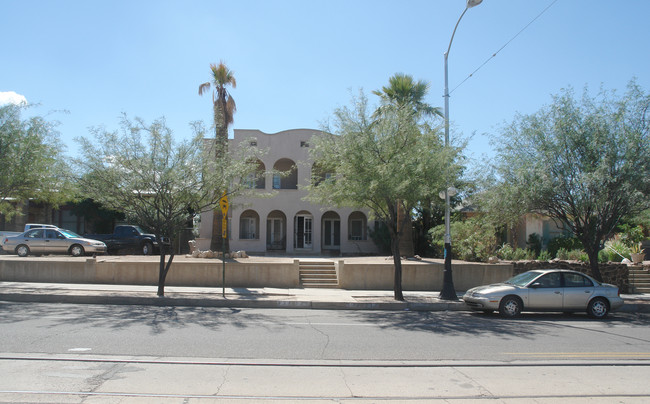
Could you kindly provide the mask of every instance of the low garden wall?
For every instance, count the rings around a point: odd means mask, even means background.
[[[159,263],[155,258],[133,257],[83,258],[61,257],[31,257],[1,256],[0,261],[0,282],[93,283],[139,285],[157,285]],[[259,258],[255,260],[244,259],[227,262],[225,271],[226,287],[272,288],[300,288],[299,261],[292,258],[268,260]],[[571,269],[589,274],[589,266],[578,262],[553,261],[549,262],[535,261],[504,262],[493,264],[453,261],[453,284],[457,291],[465,291],[475,286],[500,282],[514,275],[528,270],[555,268]],[[335,260],[340,288],[354,290],[393,290],[394,270],[392,259],[378,259],[372,259]],[[170,286],[189,286],[220,287],[222,283],[222,262],[215,259],[181,259],[174,261],[165,283]],[[442,289],[444,270],[442,260],[425,260],[419,261],[402,261],[402,282],[404,291],[435,291]],[[622,293],[629,293],[628,267],[623,264],[611,263],[599,266],[605,282],[617,285]]]
[[[560,261],[554,260],[552,261],[522,261],[512,262],[515,274],[537,269],[551,269],[556,268],[574,270],[591,276],[591,270],[588,264],[574,261]],[[627,265],[619,263],[608,263],[606,264],[599,264],[599,268],[604,282],[618,286],[621,293],[629,293],[629,270]]]
[[[342,289],[358,290],[392,290],[394,283],[394,268],[392,259],[382,263],[374,263],[370,264],[355,260],[351,262],[340,260],[338,269],[339,285]],[[490,264],[454,261],[452,268],[454,286],[457,291],[464,291],[476,286],[499,282],[507,279],[513,275],[513,266],[509,263]],[[443,262],[435,262],[427,260],[421,261],[402,261],[402,286],[404,291],[432,291],[441,290],[443,284],[444,266]]]
[[[131,261],[127,259],[80,258],[60,257],[33,258],[3,257],[0,261],[0,281],[59,283],[86,283],[140,285],[158,285],[159,262],[154,258],[146,260],[138,259]],[[225,270],[226,286],[231,287],[241,287],[260,288],[264,287],[295,288],[300,286],[298,265],[289,260],[272,262],[227,263]],[[187,286],[218,287],[222,286],[222,262],[218,260],[195,259],[197,260],[175,260],[167,276],[166,286]]]

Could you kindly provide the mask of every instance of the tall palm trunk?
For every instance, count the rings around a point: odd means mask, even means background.
[[[225,123],[225,104],[217,100],[214,104],[215,134],[215,158],[222,158],[223,154],[228,152],[228,137],[227,126]],[[224,216],[219,206],[216,206],[213,212],[213,221],[211,243],[211,251],[217,251],[230,252],[229,237],[223,238],[223,228]],[[215,190],[219,197],[227,190]]]

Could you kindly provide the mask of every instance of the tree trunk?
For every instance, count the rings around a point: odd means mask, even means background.
[[[394,296],[395,300],[404,301],[402,286],[402,270],[400,250],[400,234],[397,230],[397,212],[391,212],[392,216],[387,224],[388,225],[391,241],[391,249],[393,254],[394,268]]]
[[[166,247],[162,241],[162,237],[156,236],[160,250],[159,273],[159,277],[157,294],[160,298],[164,296],[164,292],[166,277],[168,273],[172,263],[174,256],[173,248],[170,254],[169,261],[165,264],[166,251]]]
[[[222,235],[223,230],[222,226],[223,220],[223,214],[219,206],[213,211],[213,217],[212,234],[210,248],[211,250],[216,252],[224,249],[223,245],[224,241]],[[229,252],[229,240],[226,236],[225,243],[225,252]]]
[[[598,251],[599,253],[598,247],[594,248],[590,248],[586,251],[589,259],[591,273],[594,278],[600,282],[604,282],[603,281],[602,275],[599,268],[598,255]]]
[[[400,235],[399,248],[400,253],[407,257],[414,257],[413,228],[411,217],[404,208],[401,203],[398,203],[397,214],[397,231]]]
[[[214,104],[215,114],[215,158],[220,159],[224,153],[228,153],[228,138],[227,123],[224,122],[225,118],[225,113],[218,107],[225,108],[225,100],[223,103],[217,102]],[[219,206],[217,206],[213,212],[212,234],[210,248],[213,251],[217,251],[229,252],[229,240],[226,236],[225,243],[225,251],[223,245],[222,228],[223,214]],[[227,190],[216,190],[214,191],[220,195]]]

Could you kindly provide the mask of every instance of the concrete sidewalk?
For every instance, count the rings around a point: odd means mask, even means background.
[[[438,299],[439,291],[404,291],[405,302],[394,300],[392,291],[378,291],[310,288],[282,289],[270,288],[225,288],[225,297],[222,288],[210,288],[165,286],[165,297],[157,297],[157,286],[148,286],[93,284],[27,283],[17,282],[0,282],[0,301],[54,303],[97,304],[214,307],[262,308],[353,310],[426,311],[470,311],[460,298],[456,302]],[[622,295],[626,304],[618,311],[650,313],[650,295]]]

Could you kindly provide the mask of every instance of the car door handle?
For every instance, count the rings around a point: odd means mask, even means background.
[[[556,291],[553,293],[557,294],[561,294],[563,292],[559,291]]]

